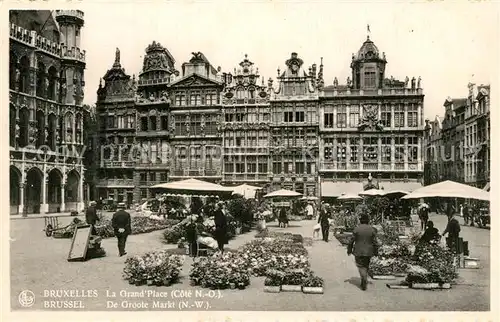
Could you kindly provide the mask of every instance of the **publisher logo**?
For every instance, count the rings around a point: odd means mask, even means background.
[[[32,307],[35,302],[35,295],[32,291],[28,290],[23,290],[19,295],[18,299],[21,306],[26,307]]]

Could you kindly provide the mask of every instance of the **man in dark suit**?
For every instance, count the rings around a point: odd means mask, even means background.
[[[330,212],[331,208],[328,204],[325,204],[319,215],[318,222],[320,224],[322,232],[323,241],[328,242],[329,234],[329,228],[330,224],[329,220],[330,216]]]
[[[448,223],[446,228],[442,235],[443,237],[447,232],[449,237],[445,240],[447,241],[447,246],[454,252],[458,252],[458,248],[459,236],[461,230],[460,225],[457,219],[455,218],[454,213],[450,212],[449,211],[448,219]]]
[[[124,203],[119,203],[117,206],[117,212],[115,212],[112,218],[112,226],[114,230],[115,235],[118,239],[118,243],[119,257],[127,254],[125,250],[126,241],[129,234],[131,234],[131,217],[129,213],[125,211],[126,207]]]
[[[96,235],[95,225],[98,220],[99,222],[99,218],[97,214],[96,203],[97,202],[91,201],[86,211],[86,223],[92,226],[92,235]]]
[[[375,228],[369,225],[369,216],[365,214],[360,217],[360,225],[354,229],[352,238],[348,246],[347,251],[348,255],[354,254],[356,263],[361,279],[361,289],[366,290],[367,286],[369,265],[372,256],[378,256],[378,245]]]

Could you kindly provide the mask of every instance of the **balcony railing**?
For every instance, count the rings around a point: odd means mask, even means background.
[[[100,186],[111,186],[130,185],[134,185],[133,179],[101,179],[97,181],[97,185]]]
[[[86,51],[76,47],[69,48],[66,46],[61,46],[61,58],[68,59],[73,59],[78,61],[85,62],[86,56]]]
[[[363,163],[363,170],[378,170],[378,163]]]
[[[133,168],[136,166],[136,162],[134,161],[104,161],[100,163],[103,167],[110,168]]]

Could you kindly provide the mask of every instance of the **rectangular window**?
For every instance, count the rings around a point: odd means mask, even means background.
[[[257,171],[257,160],[255,156],[251,156],[247,157],[247,172],[250,173],[256,173]]]
[[[162,182],[166,182],[167,180],[167,173],[162,172],[161,174],[160,172],[160,181]]]
[[[345,128],[347,125],[347,114],[346,107],[344,106],[339,106],[337,112],[337,127],[340,128]]]
[[[394,126],[397,127],[404,127],[404,106],[400,104],[399,104],[395,106],[394,117]]]
[[[150,182],[156,182],[156,173],[152,172],[150,174]]]
[[[128,128],[134,128],[135,126],[135,115],[129,115],[128,118]]]
[[[109,128],[113,128],[117,127],[115,125],[115,117],[113,116],[108,116],[107,119],[107,127]]]
[[[305,120],[305,116],[303,111],[300,111],[295,113],[295,122],[304,122]]]
[[[366,70],[364,74],[364,83],[365,87],[369,88],[373,88],[376,87],[376,74],[374,70],[372,69],[368,69],[370,70]]]
[[[364,138],[363,139],[363,161],[368,162],[378,162],[378,138],[376,137],[366,137]]]
[[[234,171],[234,163],[231,161],[226,160],[224,164],[226,174],[227,173],[233,173]]]
[[[324,127],[327,128],[333,128],[334,124],[334,113],[325,113],[324,116]]]
[[[385,105],[381,107],[381,119],[383,126],[388,128],[392,127],[392,117],[391,106],[389,106]]]
[[[283,117],[284,122],[293,122],[293,112],[284,112],[283,115],[284,119]]]
[[[391,138],[389,137],[382,137],[381,139],[382,149],[381,153],[382,159],[382,163],[391,163]]]
[[[268,172],[268,168],[267,157],[263,156],[260,156],[258,162],[258,172],[261,173],[266,173]]]
[[[346,161],[347,148],[346,145],[346,138],[339,138],[337,144],[337,162],[340,163],[345,163]]]
[[[359,124],[359,106],[351,106],[350,108],[350,112],[349,117],[350,121],[349,126],[352,127],[357,127]]]
[[[150,129],[151,131],[155,131],[157,130],[157,126],[156,122],[157,122],[156,116],[150,116],[150,125],[149,123]]]
[[[408,127],[418,127],[418,106],[415,104],[410,104],[408,108]]]
[[[296,162],[295,163],[295,172],[296,174],[300,174],[304,173],[305,169],[304,162],[300,161]]]
[[[142,117],[140,118],[141,122],[141,131],[147,131],[148,129],[148,118],[146,117]]]
[[[161,130],[164,131],[168,130],[168,116],[164,115],[162,116],[161,117]]]

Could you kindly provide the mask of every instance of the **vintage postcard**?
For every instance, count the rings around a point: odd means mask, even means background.
[[[5,2],[2,7],[4,30],[4,79],[1,96],[4,103],[5,165],[10,181],[4,201],[9,214],[3,216],[4,311],[7,320],[67,319],[58,314],[66,312],[76,319],[159,319],[190,321],[290,321],[459,319],[491,320],[497,310],[496,256],[498,238],[493,238],[495,177],[494,120],[498,74],[498,4],[486,1],[358,2],[336,1],[219,1],[127,1],[117,2]]]

